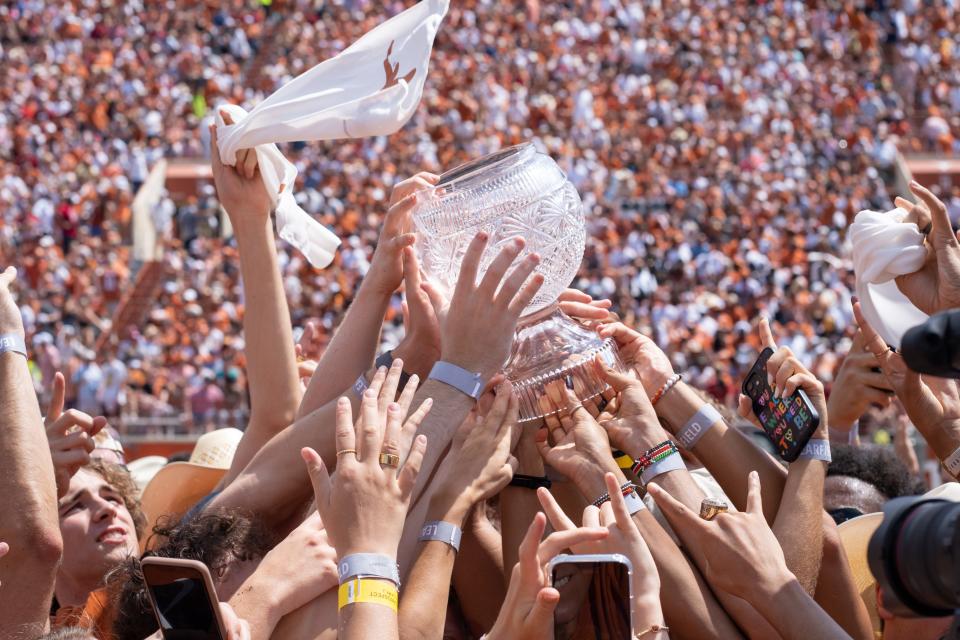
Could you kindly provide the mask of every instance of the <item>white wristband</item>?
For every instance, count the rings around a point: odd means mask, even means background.
[[[650,466],[641,473],[641,482],[645,485],[650,482],[653,478],[669,471],[686,470],[686,466],[679,452],[675,452],[662,460]]]
[[[362,372],[355,382],[352,387],[353,392],[355,393],[357,397],[362,397],[363,393],[369,388],[369,384],[366,379],[364,374]]]
[[[424,523],[418,541],[438,541],[443,542],[451,546],[455,551],[459,551],[462,534],[460,527],[450,523],[442,521],[432,521]]]
[[[25,356],[27,356],[26,344],[24,338],[18,334],[2,334],[0,337],[0,354],[8,352],[15,352]]]
[[[827,463],[832,462],[830,444],[828,440],[822,439],[810,439],[799,455],[799,458],[820,460]]]
[[[646,507],[642,499],[635,489],[634,491],[624,496],[624,501],[631,516],[646,508]]]
[[[951,453],[943,462],[943,464],[946,469],[954,479],[960,478],[960,447],[959,447]]]
[[[713,405],[709,403],[705,403],[697,412],[676,434],[677,441],[685,448],[689,450],[693,448],[701,437],[716,423],[722,420],[722,416]]]

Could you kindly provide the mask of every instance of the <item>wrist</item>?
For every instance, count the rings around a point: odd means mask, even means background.
[[[236,213],[227,212],[234,234],[237,239],[238,243],[250,236],[263,235],[269,235],[272,239],[273,233],[270,211],[262,212],[257,212],[252,210],[238,209]]]
[[[408,334],[392,351],[394,358],[401,359],[404,364],[404,371],[410,374],[416,374],[422,380],[428,376],[433,365],[441,357],[438,349],[424,349],[428,341],[418,339],[415,334]]]
[[[758,609],[765,616],[794,607],[798,598],[806,597],[807,593],[800,584],[796,577],[784,566],[783,570],[772,576],[763,576],[745,594],[739,594],[742,598],[746,599]]]
[[[582,495],[588,502],[592,502],[607,492],[604,476],[608,472],[614,473],[617,479],[618,484],[622,485],[626,480],[625,475],[613,461],[611,456],[609,465],[592,465],[590,469],[583,469],[573,480],[578,489]]]
[[[660,400],[655,407],[657,416],[663,420],[670,433],[674,434],[686,424],[696,413],[705,402],[685,381],[681,380],[666,394]]]
[[[443,521],[463,528],[463,524],[470,509],[476,501],[464,497],[465,492],[458,495],[448,495],[443,491],[432,496],[425,518],[426,521]]]

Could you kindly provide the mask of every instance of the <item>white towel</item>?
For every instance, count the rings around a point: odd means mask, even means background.
[[[283,157],[275,143],[308,140],[326,140],[384,135],[396,132],[410,119],[421,99],[434,39],[450,0],[424,0],[370,31],[338,55],[319,64],[286,84],[249,112],[235,105],[222,105],[216,110],[218,146],[222,162],[233,167],[238,150],[255,147],[263,181],[274,202],[279,235],[299,249],[315,267],[325,267],[331,262],[340,239],[296,204],[292,188],[297,175],[297,168]],[[235,122],[226,126],[219,109],[227,111]]]
[[[900,207],[886,213],[864,210],[857,214],[849,230],[853,253],[853,263],[856,279],[856,289],[865,318],[889,345],[899,349],[901,339],[906,330],[925,321],[929,317],[917,308],[899,290],[895,281],[895,277],[918,271],[924,264],[927,254],[923,236],[916,224],[904,222],[908,212]]]

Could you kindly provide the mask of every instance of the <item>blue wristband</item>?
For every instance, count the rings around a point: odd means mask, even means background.
[[[454,388],[474,399],[478,399],[482,393],[484,384],[480,374],[468,371],[456,365],[442,361],[436,361],[427,379],[436,380]]]
[[[0,336],[0,354],[12,351],[27,356],[26,344],[24,338],[17,334],[4,334]]]
[[[440,541],[449,544],[455,551],[459,551],[462,534],[460,527],[450,523],[442,521],[431,521],[425,523],[422,529],[418,541]]]

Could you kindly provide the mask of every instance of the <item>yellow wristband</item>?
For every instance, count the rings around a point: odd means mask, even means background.
[[[620,454],[615,457],[615,461],[620,469],[624,470],[628,470],[632,468],[634,461],[629,455],[621,452],[616,452]]]
[[[375,603],[390,607],[396,613],[398,609],[398,590],[395,584],[385,580],[354,578],[340,585],[338,595],[338,610],[350,604],[359,603]]]

